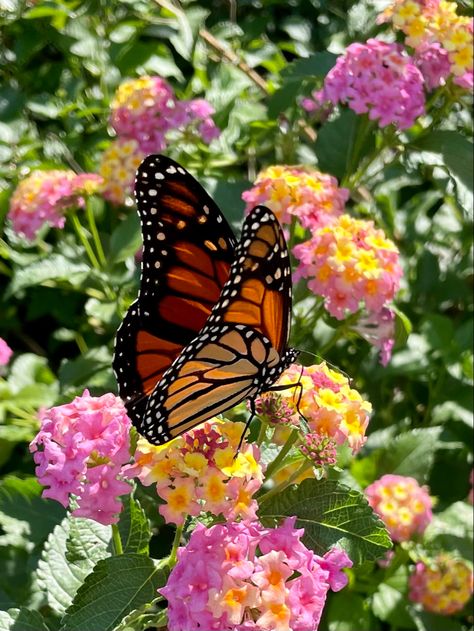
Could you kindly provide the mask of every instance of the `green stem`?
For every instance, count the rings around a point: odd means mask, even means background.
[[[88,241],[87,237],[75,211],[72,211],[70,214],[74,227],[79,238],[86,251],[90,261],[92,265],[95,269],[100,270],[100,265],[94,252]]]
[[[183,524],[176,527],[176,529],[172,547],[168,560],[169,567],[173,567],[176,563],[177,559],[177,552],[180,542],[183,531],[184,525],[184,521]]]
[[[311,462],[305,460],[301,466],[291,475],[289,479],[282,482],[278,485],[274,487],[267,492],[262,495],[258,496],[258,501],[260,505],[275,495],[279,493],[292,484],[307,470],[312,467]]]
[[[266,480],[270,479],[275,472],[280,468],[282,463],[294,444],[298,437],[298,429],[293,429],[284,445],[276,457],[269,465],[266,472]]]
[[[268,427],[268,423],[260,418],[260,427],[258,436],[256,441],[258,446],[260,446],[264,440],[266,436],[266,431]]]
[[[88,222],[89,227],[93,238],[98,258],[102,267],[105,267],[107,263],[103,248],[98,231],[91,203],[88,198],[86,205],[86,214]]]
[[[114,551],[115,555],[119,555],[123,554],[123,550],[122,545],[120,534],[117,524],[112,524],[112,538]]]

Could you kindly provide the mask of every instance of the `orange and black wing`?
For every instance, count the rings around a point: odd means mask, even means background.
[[[143,238],[142,272],[138,299],[130,307],[117,333],[113,365],[121,396],[134,423],[138,425],[146,408],[148,397],[184,346],[192,340],[205,324],[228,277],[231,264],[234,259],[235,239],[232,230],[220,210],[203,188],[184,168],[169,158],[152,154],[144,160],[138,169],[135,186],[135,194]]]
[[[270,387],[282,372],[296,357],[295,352],[287,347],[291,301],[291,277],[287,247],[281,228],[273,213],[264,207],[256,207],[245,220],[241,240],[236,250],[229,278],[204,328],[183,350],[163,376],[148,401],[139,431],[152,443],[161,444]]]

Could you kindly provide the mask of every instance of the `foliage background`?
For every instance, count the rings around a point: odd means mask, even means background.
[[[472,461],[472,147],[468,141],[472,122],[467,108],[439,94],[437,129],[425,134],[421,123],[408,131],[388,157],[382,150],[370,173],[358,173],[358,165],[372,147],[356,145],[360,119],[346,111],[336,124],[326,123],[315,138],[306,128],[295,96],[308,95],[349,42],[364,40],[384,30],[374,20],[384,3],[375,1],[239,2],[187,2],[179,10],[166,1],[19,2],[4,0],[0,5],[1,50],[0,125],[0,220],[4,225],[0,246],[0,334],[16,351],[9,375],[0,381],[0,511],[1,609],[24,606],[46,611],[42,591],[47,583],[60,613],[69,604],[54,581],[54,573],[65,570],[59,549],[67,539],[59,506],[40,499],[28,445],[38,429],[37,408],[66,402],[87,387],[95,394],[117,390],[110,366],[114,335],[124,311],[136,293],[138,276],[133,256],[141,241],[134,208],[111,206],[98,196],[90,201],[107,260],[101,269],[92,269],[69,217],[65,231],[44,231],[32,246],[17,238],[5,220],[12,191],[30,169],[65,167],[94,172],[111,137],[107,123],[113,94],[122,79],[148,73],[166,77],[180,98],[205,97],[216,108],[215,121],[223,132],[219,143],[170,145],[168,153],[194,171],[236,227],[240,223],[244,205],[240,197],[262,166],[278,163],[308,163],[330,173],[351,189],[350,208],[360,216],[373,218],[400,247],[405,275],[398,301],[398,340],[391,364],[382,369],[371,347],[331,318],[303,328],[298,320],[312,299],[296,288],[295,346],[321,353],[336,331],[339,339],[323,357],[348,373],[374,406],[369,440],[360,457],[350,462],[340,475],[343,482],[360,489],[387,471],[415,477],[437,496],[438,520],[432,542],[470,557],[471,526],[466,505]],[[352,631],[356,616],[361,630],[395,629],[460,630],[467,624],[465,615],[448,621],[424,614],[410,615],[406,599],[406,557],[390,577],[378,575],[370,563],[353,575],[350,589],[332,597],[321,628]],[[83,534],[84,550],[75,556],[77,573],[66,580],[79,585],[97,559],[106,558],[107,537],[100,528]],[[150,545],[153,557],[164,556],[170,535],[157,520]],[[22,628],[42,628],[32,612]],[[95,541],[93,557],[86,553],[88,536]],[[45,558],[43,542],[56,527]],[[0,628],[9,628],[0,616]]]

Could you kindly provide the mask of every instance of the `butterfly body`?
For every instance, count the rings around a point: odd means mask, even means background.
[[[162,444],[202,422],[270,388],[285,368],[296,359],[297,352],[287,347],[291,301],[291,276],[287,246],[280,226],[273,213],[263,206],[255,207],[244,221],[241,238],[237,246],[229,226],[215,205],[192,176],[168,158],[149,156],[138,170],[136,190],[144,240],[142,280],[139,298],[130,308],[117,335],[114,363],[120,394],[138,431],[154,444]],[[173,201],[169,193],[161,196],[164,208],[154,202],[158,194],[149,196],[149,187],[167,183],[167,171],[171,167],[170,177],[179,174],[178,185],[166,185],[184,200],[184,205]],[[196,227],[181,238],[179,224],[185,217],[212,228],[202,232]],[[157,234],[164,234],[168,254],[156,253]],[[206,221],[199,222],[203,206],[207,206]],[[160,163],[159,178],[154,173]],[[192,184],[191,194],[184,195]]]

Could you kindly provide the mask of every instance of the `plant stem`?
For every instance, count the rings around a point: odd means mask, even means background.
[[[293,429],[284,445],[274,460],[270,464],[267,469],[266,474],[266,479],[270,479],[275,472],[277,471],[294,444],[298,436],[298,429]]]
[[[117,524],[112,524],[112,538],[115,555],[119,555],[123,554],[123,551],[121,539],[119,531]]]
[[[86,235],[84,231],[83,227],[80,222],[75,211],[72,211],[70,214],[76,232],[80,240],[86,251],[90,261],[92,265],[95,269],[100,270],[100,265],[94,252],[90,245]]]
[[[86,203],[86,214],[90,230],[93,237],[96,250],[101,266],[105,267],[107,263],[103,248],[98,231],[91,203],[89,198]]]
[[[260,420],[260,427],[258,436],[256,442],[258,446],[260,446],[264,440],[266,435],[266,431],[268,426],[267,422],[261,419]]]
[[[168,566],[172,567],[176,564],[177,556],[177,552],[180,542],[184,526],[184,521],[183,524],[176,527],[176,529],[172,547],[169,557],[168,562]]]

